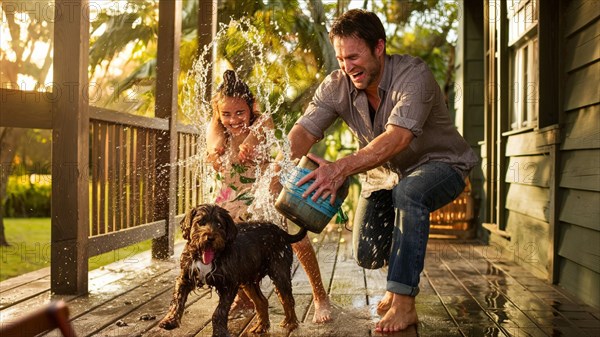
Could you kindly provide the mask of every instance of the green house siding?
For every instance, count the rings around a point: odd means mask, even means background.
[[[563,0],[559,2],[535,1],[524,1],[513,8],[505,8],[505,2],[493,0],[486,0],[483,7],[498,10],[500,20],[483,20],[485,68],[484,83],[488,82],[493,91],[487,90],[486,97],[491,103],[485,104],[485,124],[486,136],[481,145],[482,167],[492,166],[494,175],[484,177],[483,207],[498,213],[484,218],[491,242],[519,252],[519,262],[535,274],[561,286],[590,305],[600,309],[600,43],[600,0]],[[511,94],[505,83],[511,83],[510,54],[536,36],[539,42],[538,48],[539,58],[535,60],[534,67],[539,73],[538,119],[535,125],[520,129],[510,124],[512,107]],[[531,4],[537,24],[524,41],[510,45],[511,37],[507,38],[509,21],[502,19],[510,15],[511,10],[520,10],[523,4]],[[468,71],[463,69],[462,78],[469,78]]]
[[[564,113],[560,157],[559,185],[561,189],[561,206],[559,210],[560,229],[558,239],[559,271],[558,283],[591,305],[598,307],[600,302],[600,90],[599,84],[600,79],[600,1],[589,0],[569,1],[565,13],[563,35],[565,43],[565,50],[563,75],[565,79],[563,105]]]

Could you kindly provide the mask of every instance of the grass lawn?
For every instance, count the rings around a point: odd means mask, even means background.
[[[50,218],[4,218],[6,239],[11,246],[7,247],[0,247],[0,281],[49,266],[51,254],[50,245],[50,235],[51,231],[50,222]],[[143,242],[100,255],[89,258],[89,270],[95,269],[113,262],[127,258],[151,248],[151,239]]]

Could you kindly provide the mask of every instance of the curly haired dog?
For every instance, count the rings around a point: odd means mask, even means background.
[[[187,241],[180,259],[181,272],[176,282],[172,301],[167,314],[158,325],[162,328],[169,330],[179,326],[188,295],[195,287],[201,287],[206,284],[215,288],[219,296],[219,302],[212,318],[213,336],[229,336],[227,327],[229,310],[240,286],[252,300],[256,308],[257,322],[250,331],[256,333],[266,332],[270,325],[268,314],[268,301],[261,291],[259,283],[265,275],[269,275],[274,284],[285,313],[285,318],[280,324],[290,331],[298,327],[298,321],[295,311],[295,302],[292,294],[291,271],[293,256],[290,244],[301,240],[306,234],[306,228],[292,236],[272,223],[247,222],[235,224],[228,211],[218,205],[204,204],[191,210],[181,222],[183,236]]]

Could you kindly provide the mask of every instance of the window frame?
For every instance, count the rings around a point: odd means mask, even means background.
[[[539,128],[539,60],[538,25],[538,11],[537,0],[513,0],[506,2],[508,38],[509,78],[510,87],[509,91],[508,120],[508,128],[512,131],[518,131]]]

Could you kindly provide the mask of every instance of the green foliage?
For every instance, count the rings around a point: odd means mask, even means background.
[[[386,18],[386,27],[388,31],[387,53],[407,54],[419,57],[425,61],[432,70],[436,79],[442,88],[448,86],[453,80],[454,47],[456,43],[456,31],[458,23],[458,3],[453,1],[433,0],[385,0],[378,9],[384,13]]]
[[[218,3],[218,20],[223,23],[244,18],[248,19],[257,29],[265,49],[274,56],[268,74],[270,82],[275,83],[286,73],[289,79],[288,88],[274,88],[271,99],[275,102],[285,89],[285,99],[279,110],[272,116],[275,123],[281,130],[288,131],[304,109],[322,78],[338,66],[327,36],[327,27],[332,18],[348,6],[345,2],[332,3],[314,0],[304,2],[294,1],[243,1],[225,0]],[[129,112],[134,108],[138,114],[152,115],[155,72],[155,62],[157,19],[154,1],[129,0],[119,7],[123,10],[105,13],[93,23],[93,32],[104,26],[106,33],[92,40],[91,66],[103,64],[108,67],[116,55],[134,45],[128,64],[140,64],[121,78],[113,80],[118,91],[114,98],[125,96],[127,90],[135,92],[138,104],[128,106]],[[385,0],[380,2],[365,2],[364,6],[380,14],[388,31],[388,52],[409,54],[421,57],[429,64],[441,86],[447,85],[450,80],[448,70],[452,63],[453,42],[449,40],[449,32],[455,28],[457,20],[457,3],[439,0]],[[188,71],[196,57],[197,43],[198,6],[196,1],[187,0],[182,3],[182,36],[180,52],[180,88]],[[239,35],[232,31],[225,42],[219,45],[217,52],[218,63],[223,61],[235,69],[251,70],[243,63],[249,61],[244,56],[245,41],[241,40]],[[253,75],[249,72],[240,76],[247,80]],[[136,11],[127,11],[122,8],[136,8]]]
[[[2,26],[2,34],[8,33],[2,37],[2,45],[0,45],[0,56],[1,61],[0,73],[2,77],[2,87],[25,90],[34,90],[35,88],[24,83],[22,78],[32,79],[38,82],[32,86],[38,87],[46,85],[46,78],[52,62],[52,48],[45,48],[46,43],[51,44],[53,36],[52,25],[53,15],[48,15],[46,10],[30,10],[34,8],[41,9],[55,8],[54,1],[36,1],[34,5],[28,0],[12,0],[10,1],[0,1],[3,13],[0,13],[0,22]],[[24,13],[15,9],[25,9]],[[17,76],[21,74],[21,79]]]
[[[50,198],[51,194],[50,175],[25,175],[23,176],[10,176],[8,180],[7,189],[8,194],[3,209],[2,217],[17,217],[21,218],[32,217],[46,217],[50,216],[51,203]]]

